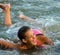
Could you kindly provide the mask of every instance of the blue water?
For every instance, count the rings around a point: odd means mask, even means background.
[[[24,25],[27,25],[31,27],[32,28],[45,29],[44,34],[51,38],[55,43],[55,46],[52,46],[46,49],[45,47],[42,51],[39,50],[30,52],[29,50],[29,54],[27,51],[27,53],[23,52],[23,54],[20,50],[20,52],[16,50],[10,50],[12,51],[4,50],[0,50],[0,55],[59,55],[60,53],[60,0],[2,0],[4,1],[1,0],[0,2],[6,4],[6,3],[10,3],[11,5],[11,15],[12,25],[10,26],[5,26],[3,25],[4,17],[4,13],[2,9],[0,9],[0,37],[6,39],[12,40],[13,41],[16,37],[17,39],[17,32],[20,27]],[[23,14],[29,17],[30,17],[36,21],[33,22],[29,22],[18,18],[19,14],[23,13],[21,12],[25,13]]]

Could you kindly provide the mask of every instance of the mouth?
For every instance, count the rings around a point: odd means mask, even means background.
[[[35,45],[37,44],[36,40],[33,41]]]

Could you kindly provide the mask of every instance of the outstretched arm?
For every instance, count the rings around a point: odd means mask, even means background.
[[[20,14],[18,17],[20,18],[31,22],[32,21],[33,21],[35,20],[23,14]]]
[[[16,48],[16,44],[10,41],[5,40],[1,38],[0,39],[0,45],[3,46],[10,48],[13,48],[11,49]]]

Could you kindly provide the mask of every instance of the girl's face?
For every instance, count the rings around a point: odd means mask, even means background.
[[[36,37],[31,29],[29,29],[25,34],[26,38],[25,39],[27,44],[32,45],[36,45],[37,44],[36,39]]]

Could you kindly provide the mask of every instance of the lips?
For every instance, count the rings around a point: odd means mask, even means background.
[[[34,40],[33,43],[36,44],[37,44],[36,40]]]

